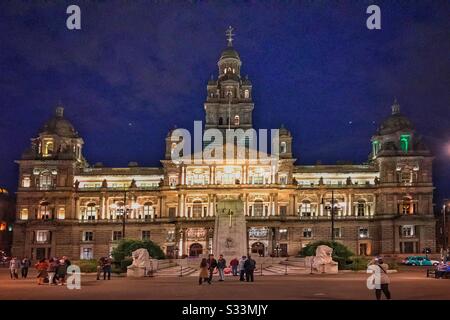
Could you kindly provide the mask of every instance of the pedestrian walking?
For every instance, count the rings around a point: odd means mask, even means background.
[[[46,280],[48,276],[47,272],[48,264],[45,258],[43,259],[41,259],[35,266],[38,272],[37,278],[38,280],[38,285],[40,285],[44,284],[45,278]]]
[[[208,262],[206,258],[203,258],[200,264],[199,281],[199,285],[202,285],[203,280],[204,281],[209,283],[210,284],[211,284],[209,280],[208,273]]]
[[[224,269],[225,269],[227,265],[226,266],[226,261],[223,256],[222,254],[218,256],[220,257],[219,258],[217,262],[217,267],[219,274],[219,281],[224,281]]]
[[[389,290],[389,286],[390,280],[387,274],[387,271],[389,267],[388,264],[384,263],[383,259],[380,257],[378,257],[370,261],[368,265],[368,269],[375,271],[375,275],[378,274],[380,278],[378,282],[375,277],[375,294],[377,300],[381,300],[382,293],[384,294],[387,300],[391,300],[391,294]]]
[[[230,262],[230,266],[232,270],[232,274],[233,276],[237,276],[238,274],[238,270],[239,260],[237,258],[233,258]]]
[[[245,271],[244,265],[247,258],[246,256],[242,256],[240,260],[239,259],[238,269],[240,277],[239,281],[244,281]]]
[[[217,266],[217,262],[213,254],[210,254],[209,256],[208,263],[208,267],[209,275],[208,282],[210,285],[213,277],[213,275],[214,271]]]
[[[48,279],[49,280],[48,284],[51,285],[56,285],[55,278],[56,272],[58,265],[57,258],[50,258],[49,261],[47,269]]]
[[[26,256],[21,262],[21,277],[24,279],[26,279],[28,274],[29,267],[31,266],[31,262]]]
[[[247,260],[245,261],[244,266],[246,277],[246,281],[249,282],[249,281],[254,282],[254,271],[256,267],[256,261],[252,259],[250,255],[249,255]]]
[[[13,257],[10,261],[10,262],[9,266],[11,279],[15,280],[18,279],[18,273],[20,269],[21,265],[20,261],[17,257]]]

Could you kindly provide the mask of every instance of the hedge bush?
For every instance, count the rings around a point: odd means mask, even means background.
[[[97,269],[98,261],[94,259],[90,259],[92,260],[82,260],[72,261],[72,264],[80,267],[80,271],[84,273],[90,273],[97,272]]]
[[[119,244],[112,252],[112,256],[115,262],[121,265],[123,261],[127,258],[131,259],[132,252],[138,249],[143,248],[147,249],[151,257],[155,259],[164,259],[165,256],[162,250],[158,245],[153,242],[149,240],[141,241],[143,240],[139,240],[123,239]]]

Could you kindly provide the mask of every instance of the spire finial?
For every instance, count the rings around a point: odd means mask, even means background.
[[[230,25],[226,31],[226,34],[229,48],[230,47],[232,47],[233,36],[236,34],[233,34],[233,30],[234,30]]]
[[[392,106],[392,113],[393,115],[401,113],[400,112],[400,106],[398,102],[396,96],[394,99],[394,102]]]

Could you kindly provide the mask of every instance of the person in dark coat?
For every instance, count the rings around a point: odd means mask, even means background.
[[[226,266],[226,261],[223,256],[224,255],[220,255],[218,260],[217,263],[217,268],[219,272],[219,281],[224,281],[224,269],[225,269],[227,265]]]
[[[249,281],[254,282],[254,271],[256,268],[256,261],[252,259],[250,254],[244,264],[245,273],[246,275],[246,281],[249,282]]]
[[[217,267],[217,262],[215,258],[214,260],[214,255],[210,253],[208,261],[208,265],[209,275],[208,282],[210,285],[213,277],[213,273],[216,267]]]
[[[21,262],[21,275],[23,279],[26,279],[28,274],[29,267],[31,266],[31,262],[26,256]]]
[[[107,280],[106,279],[107,276],[109,281],[111,279],[112,261],[109,257],[105,257],[104,259],[103,272],[103,280]]]

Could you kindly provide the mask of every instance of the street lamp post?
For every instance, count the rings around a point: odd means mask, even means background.
[[[127,206],[128,195],[128,191],[126,188],[123,190],[123,194],[122,219],[122,238],[124,239],[126,236],[126,225],[127,213],[132,210],[137,209],[139,209],[139,205],[135,203],[130,205],[131,206]],[[120,208],[116,203],[114,203],[109,207],[116,210]]]
[[[446,215],[447,207],[448,203],[445,203],[443,207],[443,215],[442,213],[443,219],[442,226],[442,230],[443,242],[442,240],[443,246],[443,260],[445,260],[448,254],[447,241],[446,219]]]

